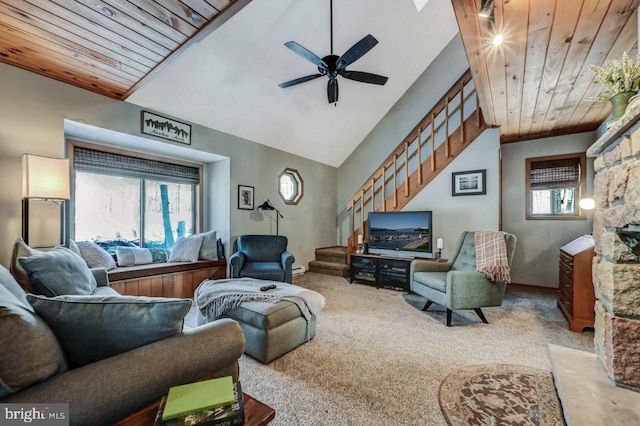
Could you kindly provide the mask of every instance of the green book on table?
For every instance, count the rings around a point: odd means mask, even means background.
[[[226,377],[198,382],[179,386],[171,387],[167,396],[167,400],[162,417],[163,421],[169,420],[175,418],[191,413],[232,404],[234,401],[234,390],[232,376],[226,376]]]

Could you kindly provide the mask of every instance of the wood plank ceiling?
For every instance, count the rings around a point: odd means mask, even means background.
[[[604,87],[594,79],[588,64],[601,64],[607,59],[620,59],[626,50],[634,59],[637,53],[637,10],[640,0],[495,0],[494,20],[477,16],[483,0],[451,0],[454,8],[467,56],[478,92],[482,110],[488,124],[500,126],[501,142],[505,143],[594,130],[607,118],[611,110],[610,103],[606,101],[594,102],[588,99],[605,94]],[[504,35],[504,43],[497,48],[488,42],[496,32]]]
[[[140,84],[162,66],[170,55],[217,28],[252,0],[99,0],[0,0],[0,61],[117,99],[124,99]]]

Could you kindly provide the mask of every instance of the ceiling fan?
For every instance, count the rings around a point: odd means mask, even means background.
[[[284,44],[294,52],[316,65],[318,69],[318,73],[302,77],[279,84],[279,87],[285,88],[316,79],[322,76],[327,76],[329,80],[327,87],[327,95],[329,103],[337,103],[338,99],[338,84],[337,77],[340,76],[352,80],[372,84],[383,85],[387,82],[388,78],[380,75],[358,71],[348,71],[346,67],[358,60],[378,43],[376,38],[369,34],[355,44],[345,52],[342,56],[333,55],[333,0],[330,0],[330,14],[331,54],[321,58],[309,50],[294,41],[290,41]]]

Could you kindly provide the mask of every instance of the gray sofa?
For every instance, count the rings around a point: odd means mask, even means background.
[[[34,299],[32,295],[28,296],[7,269],[0,265],[0,348],[0,403],[68,403],[70,407],[70,425],[108,425],[122,419],[160,399],[173,386],[212,377],[231,376],[238,380],[238,359],[243,353],[245,342],[242,330],[236,321],[222,319],[193,329],[178,331],[165,338],[74,368],[67,352],[62,350],[62,341],[35,311],[29,300],[46,304],[62,297]],[[98,284],[91,297],[113,298],[115,291],[109,288],[106,270],[91,270]],[[133,336],[141,330],[131,330]],[[118,331],[128,335],[126,331]]]

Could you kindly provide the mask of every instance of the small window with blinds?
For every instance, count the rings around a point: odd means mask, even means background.
[[[197,189],[200,182],[201,166],[147,156],[131,152],[73,143],[71,147],[73,168],[72,233],[73,238],[80,241],[94,241],[114,253],[117,246],[130,246],[171,249],[178,238],[195,233],[198,215]]]
[[[527,198],[526,213],[526,219],[584,219],[585,215],[578,206],[578,202],[585,189],[586,169],[586,157],[584,153],[578,153],[565,155],[533,158],[526,159]]]

